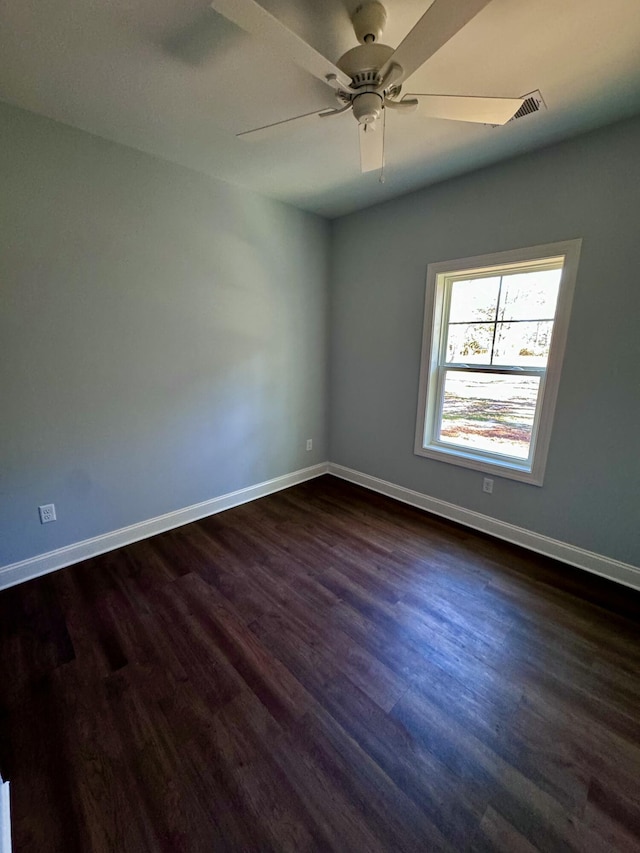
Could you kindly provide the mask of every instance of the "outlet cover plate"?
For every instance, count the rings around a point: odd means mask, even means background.
[[[43,524],[55,521],[57,520],[55,508],[55,504],[49,504],[45,505],[42,505],[38,507],[39,514],[41,523]]]

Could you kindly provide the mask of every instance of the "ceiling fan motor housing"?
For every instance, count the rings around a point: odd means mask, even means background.
[[[369,85],[377,86],[381,81],[379,72],[394,52],[392,48],[386,45],[377,43],[370,43],[355,47],[346,52],[336,63],[339,68],[350,77],[354,86],[359,87]]]
[[[390,97],[399,93],[401,87],[387,87],[383,93],[380,89],[382,82],[381,70],[393,53],[393,48],[379,43],[366,43],[351,49],[338,60],[337,66],[350,77],[352,87],[357,91],[345,92],[337,91],[337,97],[340,102],[352,104],[353,114],[361,125],[373,125],[380,116],[384,105],[383,95]]]

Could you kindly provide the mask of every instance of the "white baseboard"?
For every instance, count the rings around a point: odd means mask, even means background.
[[[101,554],[273,493],[327,473],[458,523],[625,585],[640,590],[640,568],[574,546],[403,487],[334,463],[321,463],[179,510],[18,562],[0,568],[0,590]]]
[[[325,462],[303,469],[172,512],[15,563],[0,567],[0,590],[129,544],[273,493],[327,473],[329,464]]]
[[[2,783],[2,779],[0,776],[0,853],[11,853],[12,846],[11,839],[10,809],[9,782]]]
[[[640,590],[640,568],[580,548],[426,495],[337,464],[329,463],[328,473],[366,488],[493,536],[633,588]]]

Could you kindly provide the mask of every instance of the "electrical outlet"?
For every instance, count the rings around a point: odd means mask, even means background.
[[[57,520],[55,508],[55,504],[46,504],[38,507],[40,518],[41,524],[52,522]]]
[[[493,479],[484,477],[483,482],[482,489],[484,493],[492,494],[493,490]]]
[[[311,452],[313,444],[312,439],[308,439],[306,442],[306,450]]]

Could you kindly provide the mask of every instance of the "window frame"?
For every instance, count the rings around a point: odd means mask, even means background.
[[[414,451],[417,455],[542,487],[548,453],[569,324],[571,308],[581,248],[581,238],[554,243],[429,264],[427,275],[415,442]],[[529,269],[557,268],[558,261],[562,261],[562,270],[547,364],[546,368],[528,367],[520,370],[498,365],[487,371],[486,367],[465,366],[463,371],[516,375],[541,375],[529,459],[523,460],[486,451],[478,451],[440,442],[436,437],[439,433],[443,406],[444,378],[447,369],[459,369],[460,365],[446,363],[445,355],[448,326],[443,325],[448,316],[451,285],[455,280],[486,277]]]

